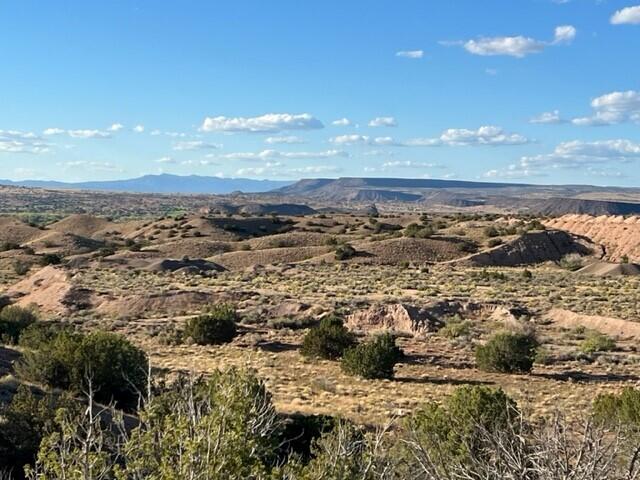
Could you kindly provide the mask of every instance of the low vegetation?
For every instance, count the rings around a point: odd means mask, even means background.
[[[203,313],[188,320],[183,333],[184,338],[199,345],[210,345],[230,342],[236,336],[237,332],[236,324],[238,316],[233,305],[223,304],[210,307]]]
[[[394,337],[389,334],[382,334],[369,341],[348,349],[344,353],[341,364],[343,369],[346,373],[368,379],[391,379],[394,375],[394,366],[402,356],[402,352],[396,345]]]
[[[538,342],[533,334],[528,333],[500,332],[493,336],[483,345],[478,346],[476,350],[476,363],[480,369],[490,372],[509,373],[526,373],[531,371],[536,357],[536,351],[538,347]]]
[[[342,319],[336,316],[332,316],[321,320],[318,326],[311,328],[305,336],[302,345],[301,352],[305,357],[331,360],[340,359],[346,350],[355,344],[355,336],[345,327]]]

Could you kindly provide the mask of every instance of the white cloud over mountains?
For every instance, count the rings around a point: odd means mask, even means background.
[[[547,46],[564,45],[571,44],[577,35],[577,29],[569,24],[556,27],[553,40],[549,41],[543,41],[520,35],[514,36],[482,37],[460,42],[440,42],[445,45],[460,45],[471,54],[483,56],[509,56],[522,58],[528,55],[542,52]]]
[[[297,159],[299,160],[314,159],[346,158],[350,155],[346,152],[341,150],[330,150],[314,152],[285,152],[269,149],[258,152],[237,152],[219,155],[216,158],[228,160],[262,161],[281,159]]]
[[[282,114],[270,114],[254,117],[227,117],[223,116],[211,117],[206,117],[202,123],[201,130],[205,132],[218,132],[237,133],[241,132],[250,133],[275,133],[288,130],[311,130],[324,128],[323,123],[308,113],[298,114],[280,113]]]
[[[555,168],[578,168],[586,165],[607,164],[614,162],[623,163],[640,160],[640,144],[626,139],[611,140],[587,142],[583,141],[572,141],[560,143],[551,154],[523,157],[520,161],[521,167],[534,167],[551,166]]]
[[[372,137],[365,135],[354,134],[337,136],[330,139],[331,143],[343,146],[363,145],[376,146],[405,147],[428,147],[451,146],[498,146],[521,145],[531,142],[528,138],[520,134],[505,132],[501,127],[493,126],[483,126],[475,130],[467,129],[446,129],[439,137],[427,138],[415,138],[400,142],[392,137]]]
[[[0,130],[0,153],[17,153],[40,154],[49,152],[49,145],[43,141],[41,137],[31,132],[25,132],[14,130]]]

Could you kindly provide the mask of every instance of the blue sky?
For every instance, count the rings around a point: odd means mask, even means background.
[[[389,176],[548,183],[579,183],[640,187],[640,0],[406,0],[350,1],[250,0],[216,1],[112,0],[108,2],[0,0],[0,178],[20,179],[33,178],[71,181],[126,178],[154,172],[278,179],[350,176]]]

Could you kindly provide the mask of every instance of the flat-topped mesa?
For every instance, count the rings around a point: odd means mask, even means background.
[[[606,251],[604,256],[608,260],[616,262],[624,260],[640,263],[640,216],[601,216],[579,215],[572,214],[545,221],[545,226],[566,231],[576,235],[586,237],[599,244],[603,245]]]

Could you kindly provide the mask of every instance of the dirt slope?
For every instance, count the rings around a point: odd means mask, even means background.
[[[546,222],[547,226],[587,237],[593,241],[603,245],[606,249],[605,259],[612,261],[620,261],[626,254],[631,262],[640,262],[640,216],[623,217],[618,216],[566,215]]]
[[[557,261],[566,255],[576,253],[582,255],[598,254],[598,250],[596,245],[562,231],[556,230],[533,232],[525,234],[515,240],[486,251],[466,257],[460,263],[477,266],[511,266],[543,263],[549,261]]]

